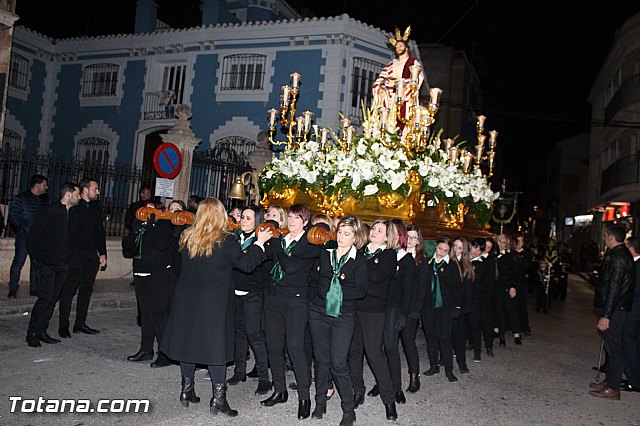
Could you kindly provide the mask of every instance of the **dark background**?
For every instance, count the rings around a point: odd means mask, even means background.
[[[411,38],[420,43],[440,43],[464,50],[480,78],[484,99],[483,114],[487,116],[487,129],[498,129],[498,163],[500,167],[493,185],[499,189],[501,176],[507,177],[507,190],[524,191],[521,200],[527,210],[532,204],[542,203],[547,159],[554,143],[581,132],[589,132],[591,124],[591,106],[586,102],[591,87],[615,37],[615,31],[629,17],[640,11],[640,0],[617,0],[602,2],[569,1],[467,0],[434,2],[415,0],[396,1],[364,0],[288,0],[289,4],[306,16],[334,16],[343,13],[388,32],[411,25],[413,29]],[[17,13],[21,18],[17,23],[52,37],[66,37],[134,32],[135,0],[91,0],[56,2],[36,0],[17,0]],[[424,57],[423,61],[428,75],[430,58]],[[195,0],[184,0],[184,6],[193,4]],[[161,4],[177,2],[165,0],[155,0]]]

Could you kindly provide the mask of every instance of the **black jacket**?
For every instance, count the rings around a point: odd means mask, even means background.
[[[31,226],[39,209],[48,205],[48,199],[46,193],[38,197],[30,191],[25,191],[15,196],[11,202],[9,210],[8,221],[16,229],[16,237],[21,238],[27,237]]]
[[[355,311],[355,301],[364,298],[367,292],[367,263],[366,259],[362,253],[358,251],[354,260],[349,258],[341,269],[340,282],[343,292],[342,313],[351,312]],[[324,249],[320,255],[319,264],[319,278],[316,297],[312,297],[311,302],[315,305],[324,307],[326,304],[326,295],[329,290],[333,272],[331,261],[331,252]]]
[[[268,294],[275,296],[308,298],[310,274],[316,260],[320,255],[321,247],[312,245],[308,242],[306,230],[294,248],[291,251],[289,255],[286,255],[281,244],[281,239],[271,239],[269,244],[265,244],[266,256],[275,262],[278,261],[285,272],[283,279],[277,283],[270,279],[270,285],[268,290]]]
[[[610,318],[616,310],[631,311],[634,294],[634,285],[635,271],[633,259],[629,251],[623,243],[617,246],[608,250],[605,256],[600,276],[600,283],[598,289],[599,298],[604,302],[601,311],[601,317]]]
[[[411,254],[408,253],[397,262],[397,269],[392,280],[389,288],[388,303],[388,307],[399,308],[401,314],[407,316],[410,311],[414,291],[416,271],[416,267],[415,260]]]
[[[233,277],[236,290],[251,292],[257,292],[262,293],[264,290],[264,273],[260,267],[259,267],[251,272],[246,272],[239,269],[233,269]],[[237,242],[241,245],[238,234],[236,234]],[[246,254],[250,246],[242,252]]]
[[[78,205],[70,209],[70,226],[72,241],[72,251],[97,251],[99,255],[106,255],[106,245],[105,232],[102,220],[102,212],[100,204],[98,201],[87,202],[81,199]]]
[[[631,313],[627,318],[627,321],[640,321],[640,260],[636,260],[634,263],[635,278],[634,283],[634,295]]]
[[[496,259],[497,277],[495,285],[495,293],[505,294],[512,288],[517,288],[516,277],[515,279],[516,269],[516,262],[513,253],[507,251],[506,253],[497,253]]]
[[[133,273],[152,273],[171,268],[178,275],[180,258],[178,251],[178,242],[174,235],[174,227],[169,220],[162,220],[152,221],[150,220],[144,223],[137,222],[133,224],[134,228],[134,235],[143,231],[142,237],[141,254],[139,259],[133,258]],[[130,247],[131,251],[135,253],[135,238],[133,238],[134,247]]]
[[[69,261],[71,239],[69,229],[69,215],[66,206],[58,202],[45,207],[39,210],[34,220],[27,238],[27,248],[29,255],[32,259],[43,263],[56,265],[65,264]]]
[[[495,274],[495,270],[491,268],[491,263],[485,257],[481,257],[471,262],[475,273],[475,279],[472,285],[472,300],[480,300],[485,303],[490,302],[493,292],[493,284],[495,280],[494,277],[490,276],[491,273]]]
[[[462,279],[459,266],[452,258],[446,263],[438,269],[438,275],[442,298],[443,308],[460,308],[462,304]],[[426,289],[424,304],[424,308],[431,308],[433,305],[433,293],[431,287],[432,278],[434,273],[432,263],[436,260],[433,258],[428,262],[422,262],[418,267],[418,285],[424,286]]]
[[[390,284],[396,271],[397,258],[395,250],[390,249],[386,249],[367,260],[367,271],[368,281],[367,294],[365,298],[356,302],[356,310],[364,312],[385,312],[388,298]]]

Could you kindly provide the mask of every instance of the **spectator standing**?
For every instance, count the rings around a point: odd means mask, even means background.
[[[10,206],[8,219],[10,224],[16,229],[14,258],[11,265],[10,270],[9,289],[8,298],[16,298],[18,293],[20,276],[22,268],[26,260],[27,254],[27,237],[32,224],[37,213],[40,208],[48,204],[48,200],[46,194],[48,190],[48,185],[47,178],[41,175],[36,174],[31,177],[28,191],[25,191],[17,195],[12,201]],[[30,274],[30,295],[37,296],[38,285],[36,272],[32,261],[31,263]]]
[[[106,242],[100,203],[97,200],[100,193],[97,181],[90,178],[85,178],[79,182],[81,200],[78,205],[70,210],[70,228],[72,241],[69,270],[61,293],[59,311],[59,337],[67,338],[71,337],[69,330],[69,318],[72,301],[77,289],[78,293],[75,323],[73,329],[74,333],[99,334],[98,330],[89,327],[86,323],[87,314],[94,283],[99,267],[105,268],[107,264]]]
[[[620,386],[623,368],[622,331],[628,314],[631,309],[634,295],[634,267],[632,255],[624,244],[626,233],[625,229],[619,225],[609,225],[606,229],[604,235],[606,245],[609,249],[604,257],[600,278],[600,284],[597,290],[601,301],[603,302],[597,327],[603,334],[604,344],[608,363],[605,381],[589,384],[594,390],[588,392],[593,396],[617,400],[620,400]]]
[[[147,186],[142,186],[139,191],[139,199],[131,203],[128,208],[125,214],[125,227],[130,233],[135,222],[135,214],[138,209],[147,205],[147,204],[151,198],[151,189]]]
[[[41,209],[34,220],[27,241],[27,248],[38,275],[39,291],[38,298],[33,308],[27,332],[27,344],[31,347],[41,347],[40,341],[51,345],[61,341],[50,337],[47,332],[49,321],[53,313],[54,306],[60,294],[68,270],[71,240],[69,229],[69,209],[78,204],[79,198],[79,187],[71,183],[65,183],[61,186],[59,202]]]

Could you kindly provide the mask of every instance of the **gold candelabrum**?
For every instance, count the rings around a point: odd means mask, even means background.
[[[476,127],[477,131],[477,140],[476,151],[474,156],[475,160],[475,170],[481,169],[482,162],[483,160],[487,162],[487,176],[489,177],[493,176],[495,157],[495,150],[497,143],[498,132],[495,130],[488,131],[489,135],[488,149],[485,156],[485,147],[486,135],[484,135],[484,126],[486,118],[484,115],[479,115],[477,119]]]
[[[308,141],[312,120],[313,112],[309,111],[303,111],[302,115],[296,117],[296,109],[299,93],[301,78],[299,73],[295,72],[290,75],[291,79],[290,84],[281,86],[281,93],[280,98],[279,111],[274,108],[268,110],[269,124],[269,141],[274,145],[286,145],[288,149],[294,149],[299,148],[300,143]],[[274,138],[276,131],[276,125],[279,119],[282,129],[286,129],[286,141],[276,141]]]

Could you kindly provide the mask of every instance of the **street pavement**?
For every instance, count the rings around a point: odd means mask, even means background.
[[[203,369],[196,373],[196,391],[203,401],[183,410],[178,400],[180,389],[180,373],[178,365],[152,370],[147,363],[130,363],[125,358],[138,350],[139,339],[133,290],[125,280],[98,282],[87,324],[102,331],[99,335],[74,334],[59,344],[30,349],[25,342],[30,307],[35,298],[23,297],[16,300],[0,299],[0,425],[109,425],[113,424],[158,425],[206,424],[255,425],[337,425],[341,417],[338,395],[329,400],[327,413],[323,420],[297,420],[297,394],[290,390],[289,402],[270,408],[260,406],[261,397],[255,396],[256,378],[229,388],[228,398],[231,406],[241,412],[237,418],[211,417],[207,406],[212,393]],[[594,380],[600,342],[595,327],[597,319],[592,313],[593,289],[580,276],[571,275],[568,299],[564,303],[556,302],[547,316],[529,309],[533,333],[518,347],[509,337],[506,347],[495,346],[495,358],[489,359],[484,355],[481,363],[468,362],[471,373],[462,375],[455,369],[459,382],[450,384],[443,373],[433,377],[421,377],[422,389],[416,394],[407,394],[407,404],[398,406],[398,425],[634,425],[640,424],[640,393],[623,393],[621,401],[602,400],[588,395],[588,383]],[[152,409],[147,413],[72,413],[10,413],[12,395],[27,399],[90,399],[94,405],[101,399],[150,399]],[[357,423],[361,425],[388,425],[381,399],[367,397],[363,406],[357,410]],[[422,371],[428,368],[424,336],[419,329],[418,342]],[[50,335],[57,337],[57,310],[49,327]],[[365,368],[365,380],[369,390],[374,383],[372,374]],[[403,356],[403,380],[409,381]],[[293,380],[293,374],[288,372],[288,381]],[[0,288],[5,298],[5,285]]]

